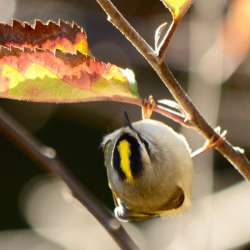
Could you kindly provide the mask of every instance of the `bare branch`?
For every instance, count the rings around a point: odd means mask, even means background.
[[[81,204],[86,207],[91,214],[98,220],[114,240],[118,244],[121,249],[128,250],[137,250],[139,249],[130,237],[122,226],[120,222],[87,190],[87,188],[82,185],[69,170],[60,160],[56,158],[56,152],[52,149],[42,144],[38,141],[0,108],[0,133],[13,142],[24,152],[32,159],[36,162],[41,166],[46,169],[50,172],[62,178],[69,188],[76,199],[78,199]]]
[[[221,138],[219,134],[210,126],[196,108],[164,62],[162,60],[152,49],[147,43],[135,30],[128,22],[112,3],[110,0],[97,0],[100,6],[101,6],[108,16],[108,20],[127,38],[142,55],[152,67],[156,72],[175,99],[180,105],[183,109],[186,115],[186,118],[191,121],[194,128],[200,133],[208,140],[214,139],[215,140],[221,140],[221,142],[216,148],[224,157],[228,159],[231,163],[241,174],[244,178],[250,181],[250,163],[246,156],[242,150],[238,150],[238,148],[231,145],[225,138]]]

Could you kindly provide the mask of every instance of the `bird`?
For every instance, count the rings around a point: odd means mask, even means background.
[[[191,150],[184,136],[174,131],[171,127],[160,121],[149,119],[144,119],[131,123],[126,113],[127,124],[104,137],[101,144],[104,152],[104,162],[106,167],[108,183],[112,192],[115,206],[114,213],[117,218],[122,221],[135,221],[142,220],[174,214],[183,211],[191,205],[192,182],[193,170],[193,162],[191,156]]]

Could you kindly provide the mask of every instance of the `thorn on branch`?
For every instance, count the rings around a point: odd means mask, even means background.
[[[50,147],[46,146],[42,146],[40,150],[42,155],[43,155],[50,159],[55,159],[57,155],[56,150]]]
[[[108,22],[112,22],[112,20],[110,16],[108,14],[107,17]]]
[[[210,150],[211,149],[218,147],[226,138],[227,130],[223,130],[222,132],[220,125],[213,130],[217,133],[209,140],[206,140],[206,141],[203,146],[193,152],[192,151],[191,157],[194,158]]]
[[[241,154],[245,154],[245,150],[243,148],[236,146],[233,147],[233,148],[237,153]]]

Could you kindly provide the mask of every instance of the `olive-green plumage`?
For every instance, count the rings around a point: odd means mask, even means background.
[[[118,218],[125,220],[136,220],[175,213],[182,210],[190,204],[190,198],[191,194],[193,165],[188,144],[183,136],[177,133],[171,128],[161,122],[149,119],[139,121],[134,123],[130,126],[119,129],[105,137],[102,144],[104,148],[105,164],[107,168],[107,174],[110,187],[113,193],[114,201],[116,206],[115,213]]]

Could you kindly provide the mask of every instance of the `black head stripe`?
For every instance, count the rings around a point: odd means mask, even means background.
[[[141,141],[144,145],[148,154],[150,155],[149,144],[140,134],[132,125],[132,123],[131,123],[127,112],[125,110],[124,114],[125,120],[125,125],[129,127],[129,128],[135,132],[140,139]]]
[[[121,158],[118,150],[118,143],[117,143],[114,149],[113,156],[113,167],[117,172],[121,179],[124,180],[126,177],[120,165]]]
[[[123,141],[121,140],[126,140],[130,145],[130,152],[131,150],[130,159],[130,166],[131,172],[134,178],[138,177],[141,173],[143,168],[142,164],[141,153],[141,148],[139,143],[137,139],[133,136],[127,133],[124,133],[119,139],[116,144],[113,155],[113,165],[114,169],[116,169],[121,179],[125,179],[126,177],[121,168],[120,163],[121,158],[119,153],[118,148],[119,142]]]
[[[143,143],[148,154],[150,157],[150,153],[149,144],[138,132],[137,134],[141,141]]]

